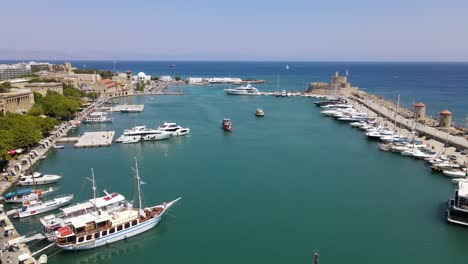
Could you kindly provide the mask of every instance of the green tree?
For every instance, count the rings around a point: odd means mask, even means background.
[[[181,77],[180,76],[176,76],[173,78],[177,81],[180,81],[181,79]]]
[[[44,111],[41,105],[36,103],[37,104],[34,104],[32,108],[28,111],[28,115],[37,116],[44,115]]]
[[[2,82],[4,83],[0,83],[0,93],[9,92],[10,90],[11,87],[12,89],[12,86],[10,82]]]
[[[160,77],[158,76],[153,76],[152,75],[151,80],[158,81],[160,80]]]
[[[13,149],[14,149],[14,144],[13,133],[9,130],[0,130],[0,159],[5,159],[8,157],[7,152],[8,150]]]

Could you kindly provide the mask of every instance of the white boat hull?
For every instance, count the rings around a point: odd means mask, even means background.
[[[20,181],[19,180],[18,185],[23,186],[43,185],[54,183],[60,180],[62,178],[59,176],[55,176],[57,177],[52,177],[45,179],[27,179],[24,181]]]
[[[54,202],[53,200],[45,202],[43,207],[33,208],[31,208],[31,210],[24,211],[22,212],[18,212],[18,217],[21,218],[27,217],[43,213],[50,211],[55,210],[68,204],[73,200],[73,196],[69,196],[69,197],[61,199],[61,200]]]
[[[115,242],[137,235],[147,231],[155,227],[161,220],[161,216],[157,216],[159,217],[154,218],[136,226],[131,227],[123,230],[119,232],[95,239],[91,240],[91,241],[79,244],[69,245],[62,248],[65,250],[85,250],[94,248],[106,245]]]
[[[141,140],[145,141],[149,141],[162,140],[167,139],[171,137],[172,133],[167,132],[167,133],[156,134],[152,134],[146,135],[141,137]]]

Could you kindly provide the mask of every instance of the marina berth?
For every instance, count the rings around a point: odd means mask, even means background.
[[[247,85],[234,88],[224,89],[225,93],[228,95],[241,95],[254,96],[261,95],[257,88],[251,86],[250,83],[247,83]]]

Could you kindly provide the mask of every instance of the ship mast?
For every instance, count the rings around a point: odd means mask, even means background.
[[[137,158],[135,156],[135,168],[136,174],[137,188],[139,204],[139,209],[141,212],[142,206],[141,192],[140,185],[140,178],[138,168]]]
[[[97,207],[96,203],[97,189],[95,182],[95,180],[94,171],[92,167],[91,169],[92,177],[91,179],[87,178],[87,179],[91,181],[93,185],[92,186],[94,202],[94,206]]]

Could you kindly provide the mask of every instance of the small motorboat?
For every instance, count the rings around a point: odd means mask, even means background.
[[[5,204],[6,203],[22,203],[28,201],[36,200],[41,198],[45,195],[49,194],[55,190],[51,187],[47,190],[43,190],[39,189],[35,190],[31,188],[24,189],[13,192],[8,193],[4,195]]]
[[[443,170],[444,175],[449,176],[447,177],[459,178],[463,178],[468,176],[466,169],[462,168],[460,169],[455,169],[447,170]]]
[[[53,145],[53,148],[56,149],[62,149],[65,147],[62,145]]]
[[[47,156],[45,155],[44,155],[40,156],[40,158],[41,160],[46,159]]]
[[[70,203],[73,199],[74,195],[72,194],[68,194],[62,195],[49,200],[43,201],[38,200],[28,201],[23,202],[23,207],[14,209],[7,212],[7,215],[12,215],[16,218],[22,218],[31,216],[43,213],[60,208]]]
[[[227,118],[224,118],[222,124],[222,128],[226,131],[228,132],[232,132],[233,129],[231,120]]]
[[[255,115],[258,117],[264,117],[264,113],[263,109],[259,108],[258,110],[257,108]]]
[[[46,185],[44,184],[47,184],[54,183],[60,180],[62,176],[56,175],[52,175],[44,174],[37,172],[35,172],[31,175],[22,175],[19,180],[17,184],[21,186]]]

